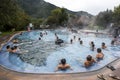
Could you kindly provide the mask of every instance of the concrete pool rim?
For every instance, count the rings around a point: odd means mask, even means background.
[[[47,75],[51,75],[60,74],[58,75],[67,74],[87,74],[91,73],[89,74],[94,73],[99,72],[99,71],[104,69],[106,66],[105,64],[105,66],[100,68],[96,70],[84,72],[75,72],[67,73],[69,72],[65,73],[59,73],[55,72],[51,73],[36,73],[28,72],[24,72],[20,71],[22,72],[18,71],[8,68],[5,66],[1,64],[0,63],[0,67],[2,67],[6,69],[7,70],[9,70],[13,72],[27,74],[34,74]],[[22,32],[19,32],[15,34],[10,37],[5,44],[1,46],[1,48],[14,38],[16,36],[20,34]],[[108,65],[117,61],[120,61],[120,58],[118,58],[116,59],[111,62],[106,65]],[[26,31],[21,31],[24,32],[28,32]],[[1,51],[1,50],[0,49],[0,51]]]

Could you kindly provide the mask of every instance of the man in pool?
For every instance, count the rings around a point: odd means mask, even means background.
[[[84,62],[84,66],[87,68],[91,66],[96,62],[92,57],[93,56],[89,55],[86,57],[86,61]]]
[[[106,49],[107,48],[104,42],[102,42],[101,48],[104,49]]]
[[[59,70],[64,70],[71,69],[72,71],[72,69],[69,64],[66,63],[66,59],[62,58],[64,59],[61,59],[61,61],[59,65],[58,65],[56,70],[55,71],[55,72]]]
[[[100,48],[97,49],[97,53],[96,57],[97,61],[103,60],[104,55],[101,50]]]

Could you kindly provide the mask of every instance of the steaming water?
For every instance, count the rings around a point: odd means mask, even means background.
[[[21,35],[18,35],[14,37],[18,39],[19,39],[19,44],[14,44],[11,42],[9,42],[5,45],[3,47],[0,53],[0,64],[5,67],[16,71],[30,73],[53,73],[60,61],[60,59],[65,58],[68,64],[70,64],[73,69],[71,72],[71,70],[63,71],[59,71],[56,73],[67,73],[82,72],[86,72],[96,70],[101,68],[119,57],[120,57],[120,46],[115,46],[111,47],[110,45],[111,39],[108,35],[104,35],[98,34],[99,35],[91,34],[86,34],[82,33],[78,34],[76,33],[72,33],[65,29],[63,30],[54,30],[56,31],[47,30],[48,35],[44,35],[39,41],[40,33],[40,32],[44,33],[46,31],[39,31],[25,32]],[[100,47],[102,42],[105,42],[107,46],[107,49],[101,51],[103,52],[105,56],[103,60],[102,60],[98,63],[95,64],[89,68],[85,68],[84,65],[83,65],[87,55],[92,55],[95,59],[95,57],[97,53],[95,49],[95,51],[91,51],[89,47],[89,43],[90,41],[94,41],[96,49]],[[11,45],[11,47],[15,45],[19,46],[19,47],[22,52],[22,54],[20,55],[16,53],[17,54],[13,54],[6,51],[6,47],[7,45]],[[57,33],[58,37],[63,40],[64,40],[64,44],[60,45],[62,46],[56,45],[55,44],[55,38],[54,33]],[[78,40],[79,36],[83,41],[83,45],[80,45]],[[70,39],[72,38],[73,40],[73,44],[70,44]],[[76,39],[73,39],[74,34],[76,37]]]

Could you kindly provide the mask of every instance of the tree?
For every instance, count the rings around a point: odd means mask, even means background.
[[[67,23],[68,19],[68,15],[65,10],[64,8],[58,8],[51,11],[51,16],[48,17],[47,22],[48,24],[53,25],[51,24],[58,25],[65,25],[63,24]]]
[[[116,7],[115,6],[113,13],[113,19],[115,24],[120,25],[120,5]]]
[[[19,30],[23,29],[26,24],[28,24],[29,20],[29,16],[18,6],[15,0],[0,0],[0,30],[5,31],[9,31],[13,29],[13,28],[17,30]]]
[[[101,26],[104,28],[106,28],[112,21],[113,16],[112,18],[113,12],[111,10],[107,10],[103,12],[100,12],[96,17],[96,25]]]

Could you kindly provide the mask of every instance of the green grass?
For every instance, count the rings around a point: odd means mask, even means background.
[[[9,32],[2,32],[0,35],[0,37],[13,34],[19,31],[11,32],[13,31]]]

